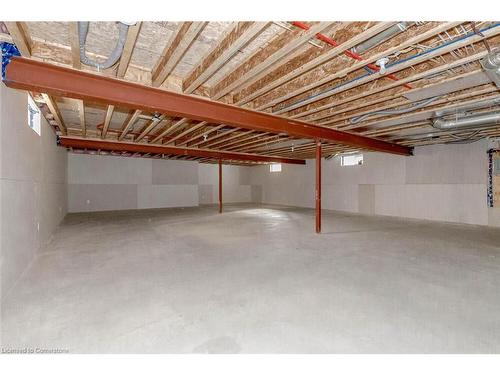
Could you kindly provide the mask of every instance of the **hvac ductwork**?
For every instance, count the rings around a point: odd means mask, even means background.
[[[367,51],[384,42],[398,34],[404,31],[411,26],[415,24],[415,22],[400,22],[383,31],[371,38],[363,42],[352,48],[352,51],[358,54],[361,54]]]
[[[470,128],[475,127],[493,125],[500,124],[500,112],[495,112],[493,113],[489,113],[472,116],[446,120],[442,119],[435,119],[432,124],[434,128],[441,130],[454,130]]]
[[[79,43],[80,53],[80,59],[83,64],[95,67],[99,70],[107,69],[111,67],[116,64],[122,55],[127,36],[129,25],[122,22],[118,22],[119,34],[118,40],[113,50],[107,60],[101,63],[90,59],[86,56],[85,45],[89,27],[89,22],[78,22]]]
[[[464,105],[458,107],[454,107],[442,109],[434,112],[434,117],[438,117],[437,118],[449,115],[455,114],[455,115],[478,109],[491,107],[495,107],[500,105],[500,96],[490,99],[488,99],[477,102]]]
[[[496,86],[500,88],[500,48],[495,48],[486,56],[481,60],[481,64],[485,72],[488,76],[495,84]]]

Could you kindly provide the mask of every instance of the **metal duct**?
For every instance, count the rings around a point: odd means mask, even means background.
[[[497,106],[500,105],[500,96],[494,98],[481,101],[461,106],[452,108],[447,108],[439,110],[434,112],[434,117],[442,117],[448,115],[462,113],[473,110],[478,109]]]
[[[481,60],[481,64],[486,73],[490,79],[494,82],[496,86],[500,88],[500,48],[495,48],[486,56]]]
[[[361,54],[382,43],[400,33],[404,31],[411,26],[415,24],[415,22],[399,22],[376,35],[352,48],[352,51],[356,53]]]
[[[359,116],[354,117],[349,121],[353,124],[358,123],[370,117],[381,115],[386,115],[403,114],[411,112],[424,107],[430,104],[440,98],[439,96],[437,97],[433,97],[415,104],[409,107],[402,108],[389,110],[383,110],[370,112],[366,114]]]
[[[85,47],[89,26],[89,22],[78,22],[79,43],[80,53],[80,59],[83,64],[95,67],[100,70],[109,68],[116,64],[122,55],[127,36],[129,26],[122,22],[118,22],[119,32],[119,37],[114,49],[113,50],[107,60],[102,63],[89,59],[86,55]]]
[[[493,112],[495,113],[490,113],[473,116],[447,120],[441,119],[437,119],[433,121],[433,127],[437,129],[444,130],[451,130],[476,127],[487,125],[491,125],[500,124],[500,112]]]

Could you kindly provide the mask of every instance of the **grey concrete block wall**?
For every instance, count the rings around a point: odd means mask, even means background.
[[[0,221],[1,286],[2,295],[10,290],[38,252],[50,239],[51,235],[65,215],[67,210],[66,174],[67,154],[65,150],[56,146],[56,135],[42,116],[41,123],[41,131],[40,136],[29,128],[27,121],[27,93],[7,88],[0,84]]]

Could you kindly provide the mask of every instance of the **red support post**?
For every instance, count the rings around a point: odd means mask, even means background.
[[[321,142],[318,140],[316,144],[316,195],[315,200],[316,198],[316,233],[321,233]]]
[[[219,179],[219,213],[222,213],[222,159],[219,159],[218,165]]]

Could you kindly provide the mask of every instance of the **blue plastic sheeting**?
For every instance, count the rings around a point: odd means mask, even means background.
[[[12,56],[21,56],[21,54],[18,49],[14,44],[5,42],[1,42],[3,43],[0,43],[0,47],[2,52],[2,82],[5,78],[5,74],[6,68],[10,61]]]

